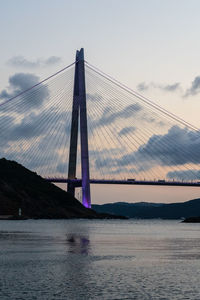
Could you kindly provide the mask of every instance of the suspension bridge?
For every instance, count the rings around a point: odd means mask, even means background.
[[[75,61],[61,70],[41,81],[33,74],[18,73],[10,77],[8,88],[0,91],[0,156],[15,161],[36,172],[48,181],[56,183],[66,183],[68,192],[75,196],[75,189],[82,187],[82,201],[84,206],[91,208],[90,184],[158,185],[177,186],[193,186],[200,187],[200,133],[199,129],[161,107],[155,103],[106,74],[89,63],[84,58],[84,50],[77,51]]]

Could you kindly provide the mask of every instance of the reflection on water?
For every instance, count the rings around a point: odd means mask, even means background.
[[[90,244],[89,237],[76,235],[74,234],[69,234],[71,235],[67,235],[67,243],[69,246],[69,250],[67,250],[71,253],[79,254],[83,254],[88,255],[90,250]]]
[[[0,221],[0,264],[1,268],[0,283],[0,300],[17,299],[23,300],[44,299],[52,300],[75,299],[136,299],[140,300],[151,299],[168,299],[172,300],[183,299],[198,300],[200,293],[199,279],[200,273],[200,228],[198,224],[184,224],[177,221],[157,221],[112,220],[100,221],[74,220],[62,220],[58,221],[48,220],[28,220],[24,221]]]

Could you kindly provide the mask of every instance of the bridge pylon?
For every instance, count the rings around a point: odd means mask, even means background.
[[[68,174],[68,179],[72,181],[68,183],[67,191],[74,196],[75,194],[75,189],[77,186],[75,182],[76,176],[77,155],[78,135],[78,129],[80,124],[80,131],[81,153],[81,167],[82,179],[81,183],[82,189],[82,202],[85,207],[91,208],[90,184],[89,163],[88,139],[87,118],[86,94],[85,79],[84,51],[82,47],[79,52],[77,49],[76,56],[74,84],[73,101],[72,110],[71,128],[70,145],[69,157]]]

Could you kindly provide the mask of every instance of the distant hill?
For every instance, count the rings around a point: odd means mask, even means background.
[[[9,161],[4,158],[0,160],[0,218],[4,219],[4,215],[17,216],[20,207],[22,211],[22,216],[29,218],[111,218],[112,216],[104,214],[99,214],[92,210],[84,207],[80,202],[67,192],[48,182],[41,177],[22,166],[14,161]]]
[[[98,212],[103,213],[119,214],[131,218],[153,218],[172,219],[176,219],[192,217],[200,216],[200,199],[195,199],[185,202],[181,203],[163,204],[141,202],[137,203],[128,203],[124,202],[112,203],[100,205],[92,205],[93,209]]]

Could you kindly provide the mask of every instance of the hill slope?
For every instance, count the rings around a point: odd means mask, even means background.
[[[95,211],[86,208],[76,199],[68,193],[64,191],[40,177],[36,173],[32,172],[14,161],[9,161],[3,158],[4,159],[0,159],[0,215],[17,215],[20,207],[22,210],[22,215],[31,218],[101,218]]]
[[[200,216],[200,199],[195,199],[186,202],[180,203],[165,204],[147,203],[127,203],[123,202],[113,203],[101,205],[93,205],[92,208],[98,212],[103,213],[107,213],[118,214],[132,218],[155,218],[172,219],[187,218],[193,216]]]

